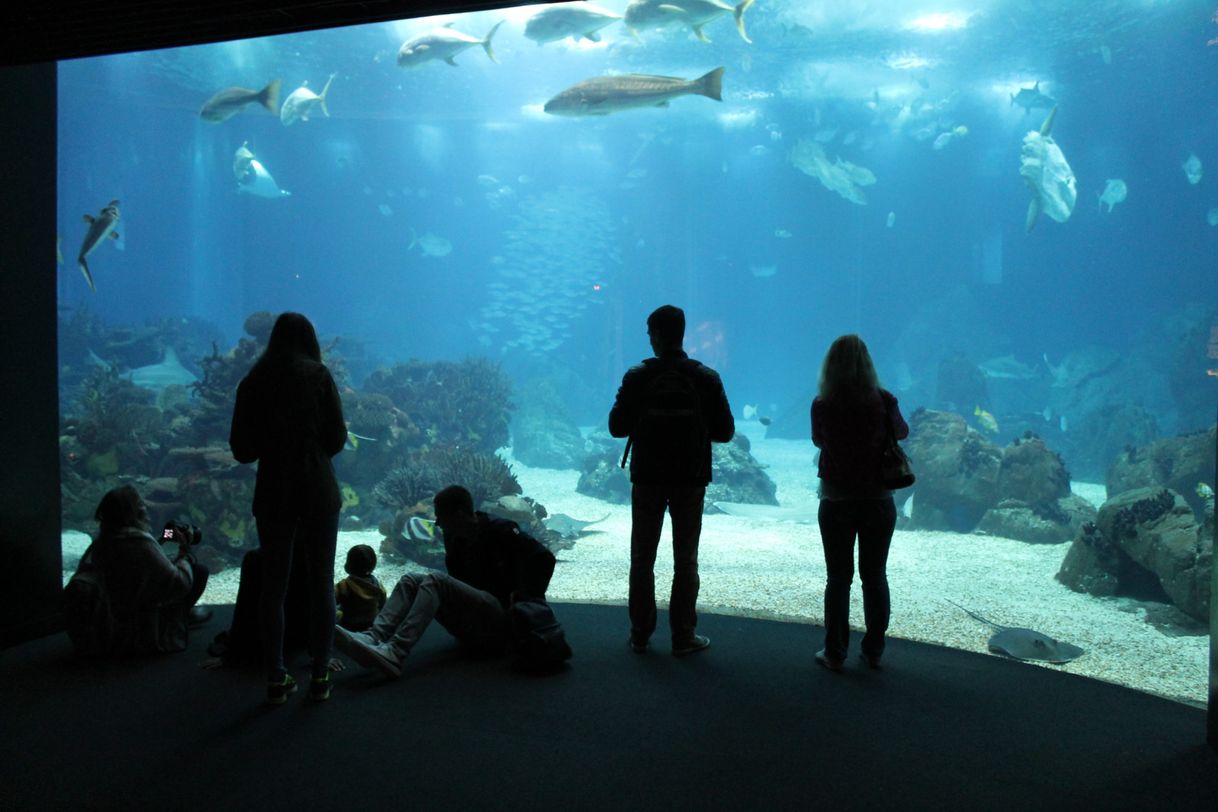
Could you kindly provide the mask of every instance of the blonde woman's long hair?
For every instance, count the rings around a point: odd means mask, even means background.
[[[879,390],[880,384],[869,352],[864,342],[857,334],[847,334],[839,337],[832,343],[825,356],[820,373],[818,393],[823,400],[860,400]]]

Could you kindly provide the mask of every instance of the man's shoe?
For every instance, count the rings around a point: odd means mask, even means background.
[[[816,662],[823,667],[831,671],[838,672],[842,670],[843,665],[842,661],[830,658],[823,649],[816,652],[815,657]]]
[[[646,640],[639,640],[632,635],[628,639],[628,645],[633,652],[639,654],[645,653],[649,647],[649,642]]]
[[[295,679],[289,674],[285,673],[281,681],[275,682],[268,682],[266,691],[266,695],[268,704],[277,705],[285,704],[288,696],[296,692],[298,687]]]
[[[213,612],[210,608],[196,606],[189,608],[188,615],[188,625],[195,626],[206,623],[213,617]]]
[[[331,684],[330,675],[328,672],[323,678],[312,677],[310,681],[309,692],[309,698],[315,702],[320,702],[328,700],[331,695]]]
[[[334,643],[336,648],[345,653],[350,653],[350,651],[357,643],[370,646],[374,645],[378,642],[370,632],[354,632],[336,624],[334,634]]]
[[[387,675],[396,678],[401,676],[401,659],[390,643],[369,643],[359,637],[354,633],[350,635],[349,646],[345,651],[351,658],[364,667],[378,670]]]
[[[674,642],[672,648],[673,655],[679,657],[688,655],[705,649],[709,647],[710,641],[708,637],[696,634],[691,638],[681,642]]]
[[[859,657],[868,667],[875,670],[879,670],[881,667],[881,657],[878,655],[871,655],[865,652],[860,652]]]

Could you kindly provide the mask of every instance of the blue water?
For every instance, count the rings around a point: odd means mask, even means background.
[[[736,411],[746,402],[806,411],[824,349],[841,332],[858,332],[868,341],[884,379],[908,407],[934,404],[937,364],[953,352],[977,362],[1009,354],[1031,367],[1094,347],[1165,360],[1189,325],[1201,409],[1171,401],[1161,380],[1127,395],[1157,412],[1165,434],[1212,423],[1215,378],[1204,376],[1206,323],[1218,312],[1214,259],[1218,236],[1205,214],[1218,204],[1218,48],[1205,45],[1218,31],[1208,2],[953,2],[925,10],[971,13],[964,27],[930,33],[909,30],[910,3],[759,0],[744,17],[754,44],[742,41],[728,16],[707,25],[708,45],[682,29],[643,32],[639,43],[619,23],[603,30],[601,45],[535,44],[523,37],[525,9],[453,16],[454,28],[480,37],[500,18],[493,64],[477,45],[459,56],[456,68],[437,62],[407,71],[393,61],[401,41],[435,23],[417,20],[60,64],[59,217],[66,263],[59,268],[61,306],[86,308],[112,326],[180,316],[214,324],[223,348],[234,343],[249,312],[295,310],[309,314],[323,337],[347,336],[367,349],[363,372],[400,360],[492,356],[517,380],[559,371],[578,380],[570,406],[582,422],[601,424],[624,368],[648,354],[643,322],[649,310],[668,301],[686,308],[689,350],[721,371]],[[583,79],[617,71],[693,77],[725,66],[723,103],[691,95],[666,108],[579,119],[548,117],[539,108],[550,96]],[[1028,193],[1018,173],[1021,141],[1046,115],[1011,106],[1008,93],[1036,82],[1060,103],[1053,134],[1078,178],[1078,204],[1066,224],[1044,218],[1025,235]],[[214,92],[231,85],[258,88],[280,77],[285,96],[305,81],[317,91],[334,71],[330,113],[289,127],[255,106],[218,125],[201,120],[197,111]],[[798,141],[819,136],[826,153],[873,171],[865,205],[852,204],[794,167],[787,156]],[[121,200],[121,250],[106,244],[89,257],[98,292],[90,293],[74,262],[84,223],[113,197]],[[246,141],[289,196],[277,201],[237,194],[233,152]],[[1111,214],[1098,212],[1095,198],[1108,178],[1124,178],[1130,194]],[[938,151],[916,133],[962,126],[969,132]],[[431,233],[452,243],[447,256],[425,256],[410,240]],[[1194,152],[1206,168],[1201,184],[1190,186],[1180,165]],[[899,58],[925,61],[911,70],[892,66]]]

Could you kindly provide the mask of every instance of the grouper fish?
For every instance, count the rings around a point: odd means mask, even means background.
[[[114,230],[120,218],[119,200],[112,200],[107,206],[102,209],[97,217],[86,214],[83,219],[90,225],[82,242],[78,257],[78,264],[91,290],[96,291],[94,281],[86,260],[87,256],[91,253],[103,242],[107,239],[118,240],[119,234]]]
[[[259,91],[238,87],[231,87],[218,92],[205,102],[199,113],[204,120],[215,123],[223,122],[235,115],[251,103],[257,102],[274,114],[278,114],[278,100],[281,82],[277,78]]]
[[[633,74],[592,78],[564,90],[545,104],[544,111],[551,114],[569,116],[598,116],[629,109],[649,107],[666,107],[671,99],[685,95],[702,95],[721,102],[723,67],[719,67],[692,81],[673,77]]]

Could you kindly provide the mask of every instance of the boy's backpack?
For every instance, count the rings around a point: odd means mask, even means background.
[[[94,562],[92,545],[82,557],[76,572],[70,579],[64,590],[64,606],[67,632],[78,654],[89,656],[105,655],[111,651],[114,641],[116,624],[103,571]]]
[[[550,606],[541,598],[529,598],[515,601],[508,612],[511,626],[513,659],[515,667],[522,670],[540,672],[556,670],[567,660],[571,658],[573,653],[563,630]]]
[[[682,359],[677,361],[650,359],[644,365],[651,367],[638,424],[632,433],[622,460],[623,468],[631,445],[636,442],[642,442],[652,460],[666,460],[670,466],[681,467],[704,446],[708,434],[693,368],[697,363]]]

